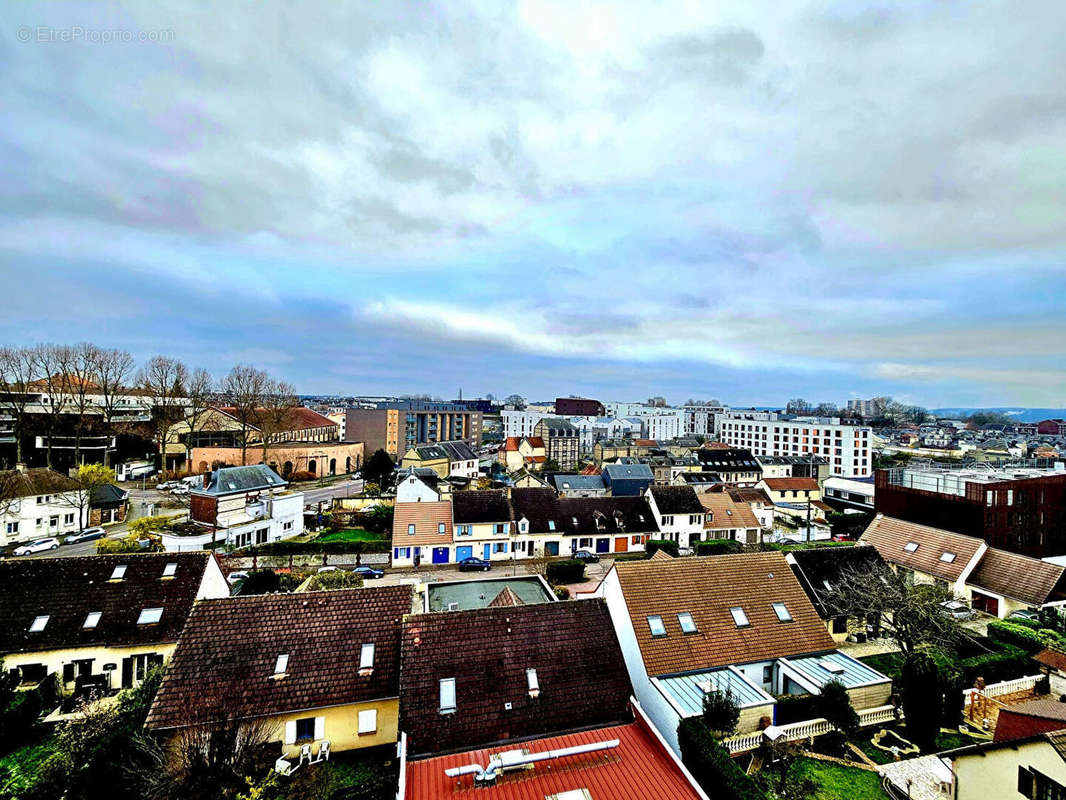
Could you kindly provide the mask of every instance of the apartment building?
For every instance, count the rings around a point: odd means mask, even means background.
[[[365,453],[370,454],[382,448],[396,461],[412,448],[418,445],[461,440],[473,447],[481,446],[482,414],[458,404],[418,400],[377,403],[375,408],[348,408],[345,427],[347,440],[365,442]]]
[[[503,410],[500,415],[503,426],[503,437],[508,438],[534,437],[534,429],[541,419],[547,417],[553,417],[557,415],[536,411],[525,410],[521,411],[513,410]]]
[[[555,461],[563,471],[577,469],[580,452],[580,439],[578,429],[566,419],[548,417],[540,420],[534,428],[535,437],[539,438],[544,442],[546,459]]]
[[[683,417],[683,432],[688,435],[696,435],[713,436],[715,432],[715,421],[718,415],[729,411],[728,406],[698,404],[687,404],[682,407]]]
[[[599,401],[594,399],[579,397],[560,397],[555,400],[555,412],[562,416],[575,416],[594,417],[603,416],[605,412],[605,406]]]
[[[828,461],[831,475],[850,477],[868,477],[871,473],[872,447],[872,433],[870,427],[844,424],[837,417],[799,417],[786,420],[778,418],[776,412],[730,412],[716,418],[716,438],[734,447],[747,449],[757,456],[820,456]]]

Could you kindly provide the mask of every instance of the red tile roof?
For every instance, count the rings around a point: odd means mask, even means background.
[[[452,501],[436,501],[434,502],[407,502],[395,504],[393,528],[393,545],[402,547],[420,545],[450,545],[452,540]],[[414,535],[407,533],[411,524],[415,525]],[[444,524],[444,534],[439,533],[441,524]]]
[[[541,800],[566,791],[586,788],[594,800],[699,800],[700,794],[696,792],[660,742],[639,722],[524,742],[517,745],[481,749],[407,763],[407,800],[450,800],[460,795],[479,800]],[[473,777],[449,778],[444,770],[476,763],[485,768],[492,754],[519,747],[532,753],[609,741],[617,738],[621,744],[614,749],[536,763],[532,768],[506,773],[491,786],[473,789]]]
[[[861,543],[873,545],[885,561],[927,574],[951,582],[958,580],[985,542],[980,539],[891,517],[878,515],[870,524],[860,539]],[[955,558],[949,561],[942,560],[944,552],[955,554]],[[905,548],[910,544],[918,544],[917,550],[909,551]]]
[[[763,482],[770,490],[775,491],[797,490],[798,491],[818,491],[818,484],[816,480],[812,478],[764,478]]]

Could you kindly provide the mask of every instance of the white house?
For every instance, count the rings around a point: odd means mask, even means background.
[[[23,469],[0,471],[0,543],[7,544],[72,533],[80,529],[83,523],[80,519],[83,510],[88,511],[87,493],[79,488],[77,483],[64,475],[49,469]]]
[[[413,468],[405,472],[399,472],[396,487],[396,503],[435,502],[441,500],[440,483],[439,477],[432,469],[424,468]]]
[[[662,538],[676,542],[682,546],[693,546],[704,538],[704,525],[706,512],[695,491],[691,486],[666,486],[652,485],[646,490],[645,494],[654,515]]]

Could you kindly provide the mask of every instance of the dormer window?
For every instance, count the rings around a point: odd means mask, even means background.
[[[137,621],[138,625],[156,624],[160,621],[163,612],[163,608],[148,608],[142,609]]]
[[[955,553],[945,551],[940,557],[940,562],[950,563],[954,561],[956,557]]]
[[[171,562],[166,564],[164,568],[162,577],[167,578],[171,578],[175,576],[177,567],[177,562]]]
[[[904,546],[904,550],[911,553],[915,552],[918,548],[918,543],[914,542],[909,542]]]
[[[456,703],[455,678],[447,678],[439,680],[439,711],[441,714],[452,713],[456,712]]]
[[[655,615],[653,616],[648,616],[647,619],[650,631],[653,637],[659,637],[666,636],[667,632],[661,616]]]
[[[772,607],[777,617],[780,622],[789,622],[793,620],[792,616],[784,603],[780,602],[772,603]]]
[[[29,632],[40,632],[44,630],[49,620],[49,615],[36,616],[29,629]]]
[[[92,612],[89,612],[83,624],[83,629],[91,629],[97,626],[102,615],[102,612],[96,611]]]
[[[374,665],[375,647],[375,643],[364,643],[361,647],[359,667],[360,672],[365,670],[372,671]]]
[[[274,672],[274,677],[279,677],[285,675],[287,671],[287,667],[289,656],[288,654],[279,654],[276,660]]]
[[[528,692],[531,698],[535,698],[539,696],[539,681],[536,669],[530,668],[526,670]]]
[[[691,613],[687,612],[682,612],[677,615],[679,624],[683,633],[688,634],[697,632],[697,628]]]
[[[731,607],[729,610],[734,622],[738,628],[749,627],[750,623],[746,614],[742,607]]]
[[[117,565],[114,569],[109,579],[115,581],[122,580],[124,576],[127,569],[127,565]]]
[[[575,528],[578,527],[578,520],[576,516],[575,516],[573,517],[572,518],[572,523]]]

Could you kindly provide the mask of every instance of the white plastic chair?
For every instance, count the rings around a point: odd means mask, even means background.
[[[319,748],[317,760],[329,760],[331,744],[329,740],[323,740]]]
[[[299,764],[303,764],[304,762],[311,763],[312,759],[311,744],[303,744],[300,748]]]

